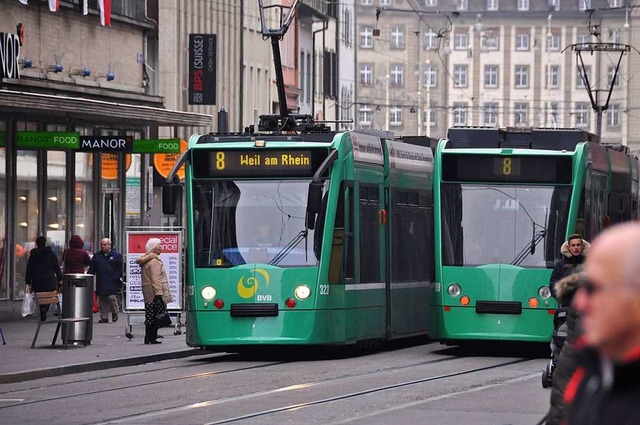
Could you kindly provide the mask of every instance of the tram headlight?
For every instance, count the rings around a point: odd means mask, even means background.
[[[300,300],[304,300],[306,299],[310,296],[311,292],[310,288],[308,286],[304,285],[300,285],[296,287],[294,291],[294,295]]]
[[[214,299],[216,295],[216,291],[213,287],[209,286],[206,286],[202,288],[201,293],[202,298],[207,301],[210,301]]]
[[[551,296],[551,292],[549,287],[547,286],[543,286],[538,289],[538,295],[543,299],[549,299]]]
[[[450,296],[455,297],[459,296],[461,292],[461,286],[457,283],[453,283],[449,285],[447,289]]]

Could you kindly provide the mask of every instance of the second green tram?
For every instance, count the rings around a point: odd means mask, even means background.
[[[436,281],[431,305],[430,336],[445,343],[462,343],[474,340],[497,340],[549,342],[553,329],[552,319],[557,306],[550,293],[548,285],[554,262],[559,258],[561,245],[569,234],[577,232],[590,241],[605,227],[613,223],[638,219],[638,161],[623,148],[599,144],[594,136],[582,131],[569,129],[555,130],[549,129],[505,130],[493,128],[451,128],[447,139],[439,141],[434,158],[434,186]]]
[[[373,342],[414,335],[427,335],[429,298],[433,283],[433,241],[432,179],[433,157],[430,146],[420,146],[363,133],[345,132],[325,134],[217,135],[192,135],[184,157],[186,168],[186,314],[188,323],[186,339],[188,346],[223,350],[270,345],[368,345]]]

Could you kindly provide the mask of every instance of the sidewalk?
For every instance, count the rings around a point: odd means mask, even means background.
[[[124,333],[129,331],[126,314],[120,313],[118,323],[98,324],[99,314],[95,314],[93,320],[93,333],[91,345],[63,346],[59,335],[55,346],[50,346],[57,324],[42,325],[35,347],[30,348],[37,326],[36,317],[18,318],[0,321],[7,345],[0,345],[0,384],[18,382],[60,375],[142,364],[157,361],[205,354],[205,351],[188,347],[185,342],[185,334],[184,317],[182,317],[181,335],[174,335],[174,327],[160,329],[159,334],[163,335],[162,344],[144,345],[144,328],[142,315],[137,314],[131,318],[133,339],[129,340]],[[172,322],[176,323],[176,317],[172,316]]]

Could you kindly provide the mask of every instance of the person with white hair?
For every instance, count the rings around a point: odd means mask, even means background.
[[[585,280],[574,296],[573,307],[581,314],[583,333],[580,339],[585,348],[579,353],[578,366],[565,388],[563,399],[567,403],[568,411],[565,423],[569,425],[584,424],[637,424],[640,416],[640,328],[640,222],[630,222],[612,227],[603,232],[594,242],[585,262]]]
[[[157,341],[159,324],[158,317],[166,313],[166,305],[173,300],[169,290],[168,280],[165,268],[160,256],[162,249],[162,244],[160,238],[150,238],[146,245],[146,253],[139,257],[136,261],[141,267],[142,290],[145,304],[145,344],[158,344],[162,342]]]

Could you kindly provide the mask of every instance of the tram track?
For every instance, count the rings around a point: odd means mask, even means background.
[[[243,372],[292,363],[294,360],[287,360],[258,365],[192,374],[168,379],[164,378],[152,381],[134,384],[114,386],[109,388],[101,388],[94,390],[24,401],[0,406],[0,411],[14,407],[73,399],[80,397],[132,389],[143,389],[149,387],[193,379],[199,379],[231,373]],[[392,372],[414,367],[456,360],[455,356],[451,357],[424,361],[370,371],[364,373],[341,375],[313,382],[312,385],[346,379],[359,378]],[[51,386],[39,386],[28,389],[21,389],[3,392],[0,395],[10,395],[32,390],[42,390],[55,387],[58,392],[62,386],[95,381],[103,382],[107,379],[150,373],[165,372],[170,369],[197,366],[203,366],[199,365],[179,366],[168,368],[137,372],[130,374],[125,373],[106,377],[99,377],[89,380],[78,380],[56,384]]]
[[[329,397],[318,398],[313,400],[254,411],[211,422],[204,422],[205,425],[215,425],[239,422],[245,420],[265,417],[287,411],[328,404],[344,400],[365,396],[376,393],[409,387],[416,385],[463,376],[531,361],[529,358],[520,358],[496,364],[468,369],[443,374],[378,386],[358,391],[354,391]],[[354,379],[360,379],[364,376],[386,373],[417,366],[414,364],[361,374],[349,375],[321,380],[300,384],[215,399],[182,405],[143,413],[128,415],[112,418],[107,421],[93,423],[93,425],[123,424],[156,419],[165,416],[177,414],[188,411],[192,412],[196,409],[206,408],[226,403],[241,402],[262,397],[268,397],[279,393],[317,386],[330,383],[334,384]],[[419,363],[422,365],[457,360],[457,358],[446,358]]]

